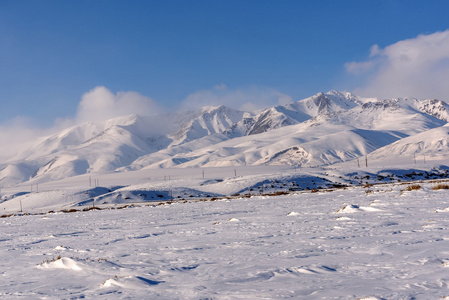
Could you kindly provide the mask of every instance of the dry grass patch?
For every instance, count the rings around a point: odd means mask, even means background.
[[[71,209],[64,209],[59,212],[67,213],[71,213],[78,212],[78,210],[73,208]]]
[[[13,212],[12,214],[5,214],[0,216],[0,218],[5,218],[14,216]]]
[[[43,261],[40,265],[42,265],[48,263],[54,262],[60,259],[61,259],[61,255],[57,255],[59,256],[56,258],[52,257],[52,259],[48,258]]]
[[[405,190],[408,191],[418,190],[421,189],[421,185],[417,184],[414,184],[407,186]]]
[[[82,211],[98,210],[101,210],[101,208],[93,206],[91,207],[87,207],[82,209]]]
[[[449,184],[441,183],[438,184],[432,187],[432,190],[449,189]]]

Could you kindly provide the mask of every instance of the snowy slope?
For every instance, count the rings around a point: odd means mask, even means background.
[[[448,122],[449,120],[449,106],[446,102],[439,100],[436,99],[418,100],[415,99],[415,107],[422,112],[433,116],[446,122]]]
[[[25,149],[9,160],[1,164],[0,181],[1,186],[10,186],[33,178],[43,182],[85,174],[95,174],[118,171],[123,172],[145,168],[172,168],[260,165],[267,164],[301,166],[321,166],[353,160],[403,139],[444,126],[449,118],[449,107],[445,102],[431,99],[398,98],[388,99],[362,98],[347,92],[330,91],[288,104],[269,108],[257,113],[250,113],[233,110],[224,106],[208,107],[192,112],[143,117],[137,115],[125,116],[98,123],[87,123],[66,129],[56,134],[37,141],[35,146]],[[428,143],[426,151],[430,153],[435,150],[441,158],[448,149],[436,143]],[[388,154],[388,150],[375,155],[381,156]],[[425,138],[426,134],[418,135],[417,139]]]
[[[271,130],[291,125],[297,124],[310,118],[310,116],[306,115],[299,111],[290,110],[283,106],[279,106],[266,110],[254,118],[253,124],[246,133],[248,135],[259,134]]]
[[[404,138],[370,153],[370,161],[379,163],[386,160],[390,161],[393,160],[398,161],[405,160],[403,161],[414,162],[417,158],[420,163],[421,162],[426,159],[428,163],[434,160],[443,160],[449,158],[448,147],[449,149],[449,125],[444,126],[432,129]]]
[[[26,181],[30,179],[35,171],[40,165],[33,165],[29,163],[23,163],[17,162],[15,163],[9,163],[4,165],[0,172],[0,183],[2,187],[12,186],[18,183]]]
[[[355,107],[360,104],[360,100],[355,96],[349,93],[338,92],[334,91],[330,91],[329,93],[319,93],[309,98],[304,99],[294,103],[289,106],[305,113],[313,117],[320,115],[351,109]]]
[[[197,112],[188,112],[183,116],[181,116],[178,122],[178,128],[174,133],[169,135],[173,140],[170,146],[179,145],[209,135],[216,133],[220,133],[230,128],[235,123],[242,119],[245,113],[243,112],[231,109],[224,106],[218,106],[216,107],[205,107]]]
[[[325,124],[314,126],[307,124],[292,125],[260,134],[228,139],[223,141],[216,136],[207,137],[191,143],[184,144],[182,148],[172,148],[173,153],[161,155],[162,151],[142,157],[131,165],[135,170],[139,166],[145,166],[149,168],[170,167],[201,167],[234,166],[268,164],[305,165],[310,166],[325,165],[356,158],[399,139],[400,137],[397,133],[388,131],[379,131],[359,130],[351,126],[331,124]],[[203,144],[202,147],[194,148],[199,144]]]
[[[230,134],[237,135],[250,135],[262,133],[275,129],[304,122],[314,117],[326,115],[333,113],[351,109],[362,103],[360,98],[348,92],[343,92],[331,91],[327,93],[319,93],[311,97],[286,105],[281,105],[267,109],[254,116],[243,119],[232,127],[229,131]]]
[[[83,124],[66,129],[61,132],[51,136],[45,138],[35,146],[29,149],[25,149],[17,155],[10,160],[17,160],[25,158],[29,160],[35,159],[45,155],[49,155],[68,148],[81,144],[85,141],[99,134],[102,130],[102,126],[99,124],[89,122]]]
[[[120,167],[128,165],[141,156],[165,148],[172,141],[167,137],[156,133],[151,125],[157,121],[135,115],[131,115],[109,120],[103,123],[87,123],[65,130],[61,133],[46,138],[35,146],[21,153],[10,161],[6,165],[0,172],[0,180],[5,186],[17,183],[32,178],[41,178],[41,181],[55,180],[87,173],[95,173],[110,172]]]
[[[325,121],[351,125],[362,129],[377,130],[393,130],[404,133],[408,135],[412,135],[419,132],[444,125],[446,121],[437,118],[430,114],[420,111],[417,107],[420,103],[413,99],[388,99],[371,102],[367,102],[350,110],[338,114],[334,114],[326,119]]]

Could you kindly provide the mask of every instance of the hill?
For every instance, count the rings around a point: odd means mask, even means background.
[[[264,165],[315,166],[324,166],[351,161],[366,155],[373,161],[383,161],[392,157],[427,155],[429,160],[436,156],[444,157],[448,151],[445,135],[449,118],[449,107],[444,101],[433,99],[396,98],[390,99],[362,98],[348,92],[329,91],[285,105],[276,106],[257,112],[244,112],[222,106],[208,107],[195,111],[149,116],[130,115],[99,122],[84,123],[36,141],[34,146],[25,149],[1,164],[0,185],[6,187],[30,180],[41,183],[86,174],[102,174],[110,172],[124,172],[146,168],[174,168]]]

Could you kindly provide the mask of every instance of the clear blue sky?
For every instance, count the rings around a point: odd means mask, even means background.
[[[273,89],[289,95],[296,100],[330,89],[353,90],[366,77],[348,76],[344,63],[366,60],[374,43],[382,48],[402,40],[414,38],[420,34],[430,34],[449,29],[449,1],[409,1],[331,0],[327,1],[201,0],[166,1],[64,0],[0,0],[0,123],[18,115],[28,116],[43,124],[50,124],[55,118],[74,115],[82,95],[97,86],[106,86],[111,92],[134,91],[149,97],[166,107],[176,106],[190,94],[224,84],[230,89],[261,87]]]

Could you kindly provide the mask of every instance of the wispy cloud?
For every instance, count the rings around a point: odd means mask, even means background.
[[[0,160],[3,161],[12,157],[21,151],[32,145],[39,137],[52,133],[54,131],[49,128],[40,128],[29,118],[21,116],[18,116],[5,121],[0,125]]]
[[[449,86],[446,79],[449,78],[449,30],[426,35],[420,35],[415,38],[399,41],[382,49],[375,45],[371,48],[370,56],[365,61],[357,62],[349,62],[345,64],[347,72],[357,75],[362,75],[367,77],[364,85],[359,87],[354,90],[355,93],[363,96],[384,98],[397,97],[438,98],[442,100],[449,100]]]
[[[75,119],[77,123],[89,121],[101,121],[115,117],[131,114],[148,115],[156,114],[161,112],[161,110],[157,103],[152,99],[135,92],[119,92],[115,94],[103,86],[98,86],[83,95],[78,107]]]
[[[224,83],[207,90],[201,90],[189,95],[183,102],[181,107],[188,110],[195,109],[205,106],[211,106],[222,105],[246,111],[253,111],[259,109],[281,104],[287,104],[293,101],[291,97],[276,90],[262,87],[252,87],[240,89],[229,89]]]
[[[355,75],[360,74],[369,71],[373,68],[375,64],[371,61],[364,61],[362,62],[351,62],[345,63],[345,67],[348,72],[350,73],[357,74]]]

